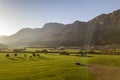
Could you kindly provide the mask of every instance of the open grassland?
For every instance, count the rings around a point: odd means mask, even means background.
[[[87,68],[96,76],[97,80],[120,80],[120,56],[118,55],[119,56],[115,55],[97,55],[95,56],[89,60],[89,63],[92,65]]]
[[[6,58],[5,56],[6,55],[1,53],[0,56],[0,80],[119,80],[120,78],[120,56],[114,55],[87,55],[90,57],[82,57],[71,55],[59,55],[55,53],[46,54],[40,53],[40,57],[34,57],[30,58],[31,54],[28,53],[26,58],[24,58],[24,53],[19,53],[17,57],[14,57],[14,54],[10,53],[10,58]],[[83,65],[76,65],[75,62],[79,62]]]
[[[19,56],[16,57],[15,58],[11,52],[10,57],[11,58],[7,58],[6,59],[5,54],[0,54],[0,80],[95,80],[94,74],[93,76],[88,70],[85,65],[79,66],[81,65],[75,65],[75,62],[81,62],[83,64],[87,64],[88,62],[88,58],[86,57],[70,56],[66,56],[55,54],[39,54],[42,56],[39,58],[34,58],[30,59],[29,56],[32,54],[27,54],[27,58],[26,59],[23,57],[23,53],[17,55]]]

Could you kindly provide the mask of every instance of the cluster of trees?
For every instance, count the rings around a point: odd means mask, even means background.
[[[38,53],[30,53],[33,55],[28,55],[28,56],[31,60],[34,56],[34,59],[36,57],[40,58],[40,54]],[[14,57],[16,58],[19,57],[18,53],[14,53]],[[25,54],[23,56],[25,60],[27,57],[27,53],[23,53]],[[6,55],[7,58],[10,58],[10,54],[8,52]]]

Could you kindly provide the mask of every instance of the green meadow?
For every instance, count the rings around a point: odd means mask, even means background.
[[[10,58],[5,57],[5,53],[1,53],[0,56],[0,80],[113,80],[119,80],[118,77],[114,79],[115,76],[111,79],[111,78],[109,71],[110,70],[112,73],[111,75],[120,75],[119,70],[120,72],[120,56],[108,55],[89,55],[92,57],[82,57],[71,55],[59,55],[55,53],[45,54],[41,53],[39,59],[38,57],[34,57],[30,58],[31,54],[27,54],[27,56],[28,57],[24,58],[24,53],[19,53],[17,57],[14,57],[14,54],[10,53]],[[101,71],[105,69],[109,69],[106,73],[109,73],[109,75],[105,74],[104,70],[103,73]],[[77,65],[74,63],[79,62],[81,63],[81,65]],[[112,71],[112,68],[116,68],[114,69]],[[104,74],[104,76],[102,75],[101,74]],[[107,75],[107,79],[106,77]]]
[[[25,60],[22,53],[17,55],[19,56],[16,58],[12,55],[14,54],[10,54],[10,58],[6,58],[5,55],[6,54],[0,54],[0,80],[86,80],[90,79],[95,80],[94,76],[87,70],[85,66],[83,66],[75,65],[75,62],[81,62],[83,64],[87,64],[88,60],[88,58],[84,58],[75,56],[66,56],[55,54],[41,54],[41,57],[39,58],[34,58],[30,59],[29,56],[32,54],[27,54],[27,58]]]

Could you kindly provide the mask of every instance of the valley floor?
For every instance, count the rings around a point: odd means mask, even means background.
[[[23,58],[23,54],[18,54],[18,57],[15,58],[12,53],[11,55],[10,53],[10,58],[6,58],[5,55],[6,54],[0,54],[0,80],[89,80],[87,79],[95,80],[94,76],[86,69],[86,66],[84,66],[76,65],[75,62],[81,62],[83,64],[87,64],[88,58],[86,58],[75,56],[67,56],[55,54],[39,54],[42,56],[39,58],[34,58],[30,59],[29,56],[32,54],[27,54],[27,58],[25,59]]]
[[[120,67],[115,67],[111,66],[113,67],[109,66],[105,66],[97,65],[91,65],[93,66],[89,67],[90,72],[91,72],[96,76],[97,80],[120,80]]]
[[[97,80],[120,80],[120,56],[118,55],[96,55],[98,56],[93,56],[95,57],[90,60],[89,59],[89,63],[92,65],[87,68],[90,70],[91,74],[92,73],[96,76]]]
[[[27,58],[25,59],[23,56],[23,54],[18,54],[18,57],[14,57],[13,54],[10,54],[10,58],[6,58],[5,55],[6,54],[0,54],[0,80],[116,80],[120,79],[119,74],[120,76],[120,70],[119,66],[120,66],[119,62],[120,60],[120,56],[113,56],[107,55],[109,56],[99,55],[92,55],[92,57],[83,57],[73,56],[69,56],[54,54],[39,54],[41,55],[40,58],[35,57],[35,58],[30,59],[29,56],[32,54],[27,54]],[[74,63],[79,62],[83,65],[77,65]]]

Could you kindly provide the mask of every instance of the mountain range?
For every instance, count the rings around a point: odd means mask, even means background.
[[[0,39],[1,43],[4,44],[11,46],[89,46],[94,46],[115,45],[119,45],[120,43],[120,10],[117,10],[113,12],[108,14],[102,14],[87,22],[76,21],[70,24],[54,23],[48,23],[43,26],[43,28],[34,28],[36,29],[26,28],[22,29],[16,33],[10,36],[1,36]]]

